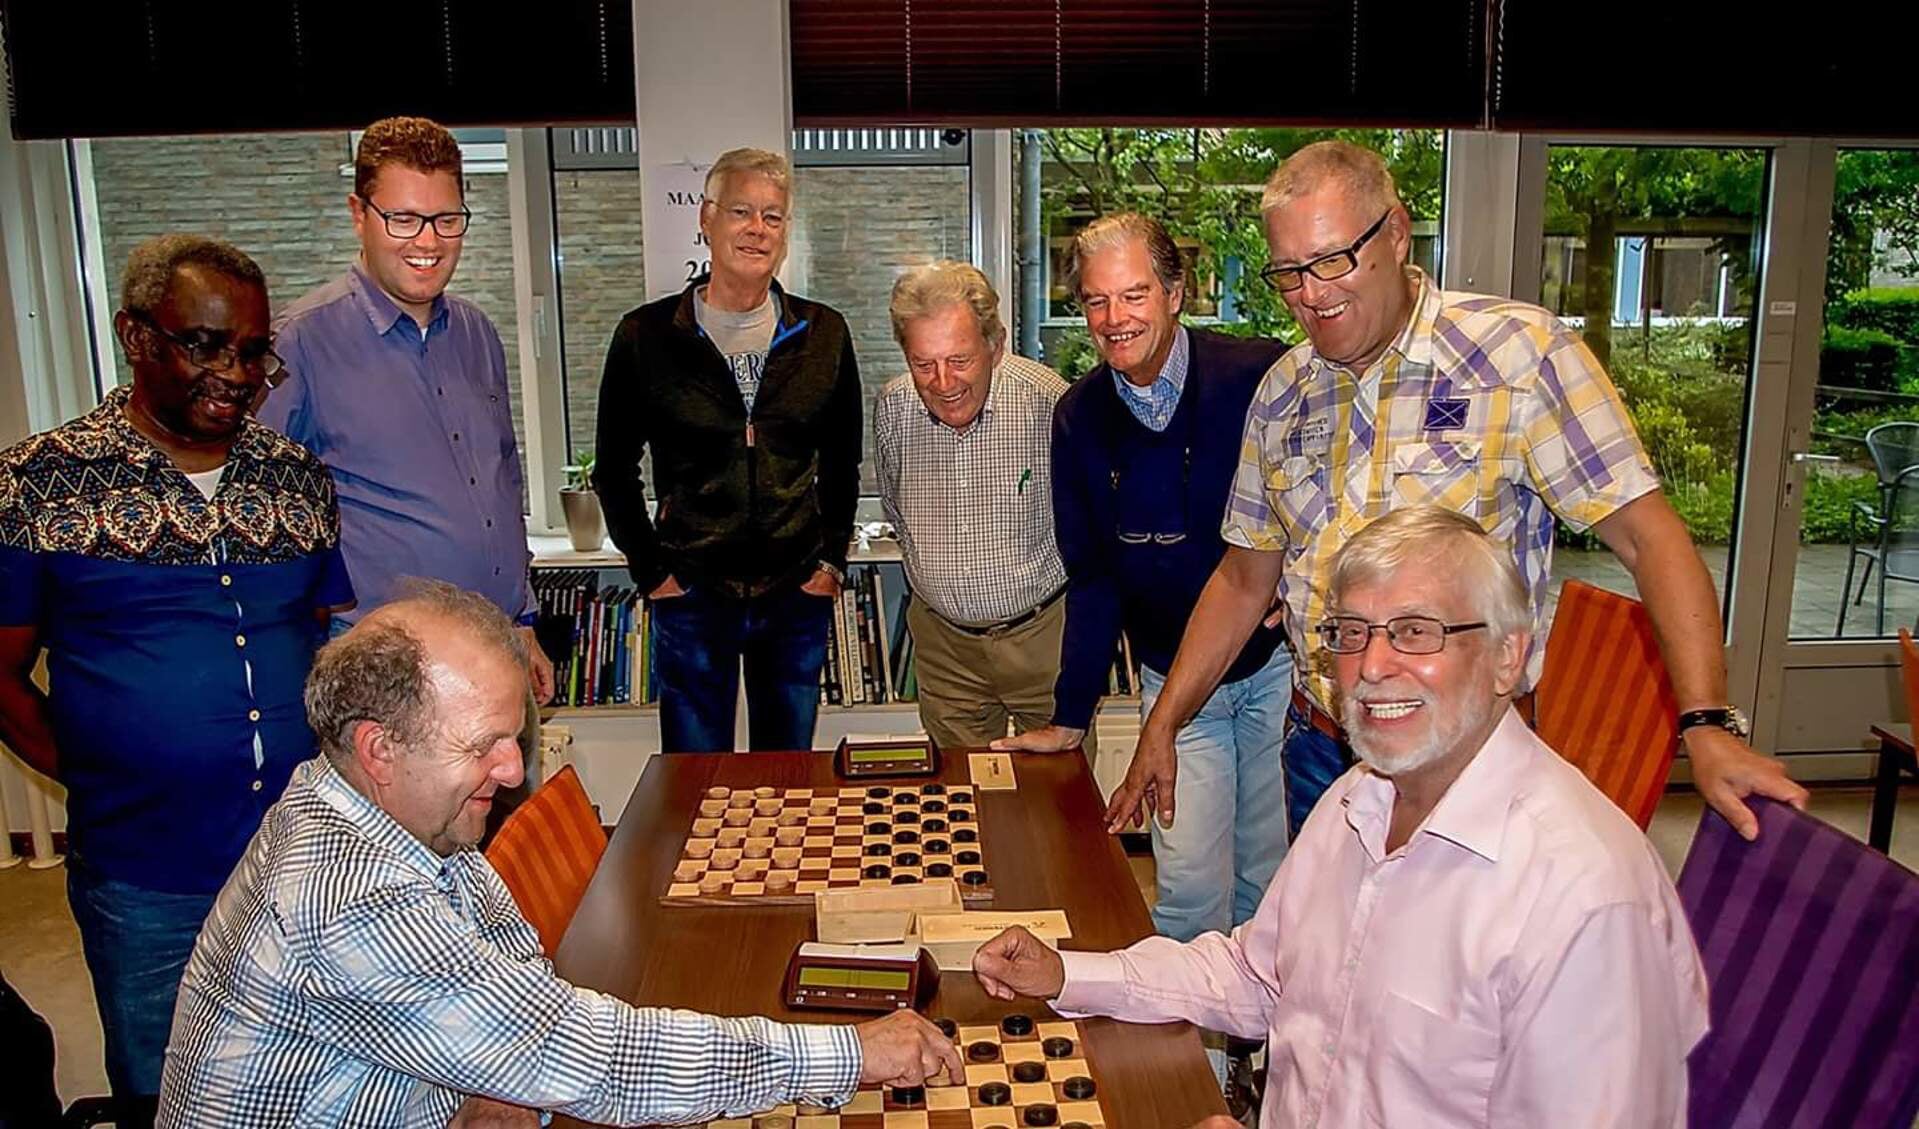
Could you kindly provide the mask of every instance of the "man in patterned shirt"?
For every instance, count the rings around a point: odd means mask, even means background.
[[[943,1074],[955,1083],[964,1077],[955,1047],[935,1026],[909,1010],[858,1026],[802,1026],[631,1005],[559,979],[498,875],[476,849],[495,795],[520,781],[526,651],[507,616],[487,598],[430,580],[372,613],[320,652],[306,687],[306,713],[325,754],[301,765],[219,896],[183,978],[166,1067],[158,1124],[216,1129],[273,1129],[280,1126],[433,1127],[474,1123],[537,1126],[539,1108],[603,1124],[648,1124],[747,1114],[789,1101],[837,1107],[861,1081],[913,1086]]]
[[[130,255],[114,329],[134,378],[84,416],[0,452],[0,738],[30,765],[68,788],[68,891],[101,1017],[113,1094],[134,1107],[158,1094],[163,1054],[180,975],[213,900],[267,810],[314,747],[301,706],[301,687],[331,611],[352,605],[352,593],[338,546],[339,519],[331,477],[312,453],[248,418],[248,407],[283,371],[271,344],[266,282],[258,266],[229,243],[171,234],[144,242]],[[49,690],[43,695],[30,677],[41,648],[48,652]]]
[[[1260,623],[1277,587],[1290,637],[1303,649],[1284,748],[1290,816],[1295,829],[1350,757],[1336,718],[1328,660],[1309,629],[1325,616],[1326,571],[1342,543],[1372,520],[1399,507],[1433,502],[1470,515],[1513,554],[1539,620],[1548,598],[1555,522],[1594,531],[1631,571],[1654,625],[1682,712],[1695,714],[1681,736],[1701,795],[1750,839],[1758,823],[1741,799],[1754,793],[1804,806],[1806,792],[1743,742],[1743,720],[1727,706],[1722,626],[1714,584],[1660,487],[1613,384],[1578,336],[1538,306],[1496,297],[1442,291],[1408,260],[1412,229],[1382,158],[1350,143],[1328,141],[1305,147],[1281,164],[1267,183],[1262,204],[1273,262],[1263,272],[1309,337],[1269,372],[1247,415],[1238,475],[1221,530],[1231,548],[1198,606],[1117,804],[1146,803],[1170,814],[1174,771],[1170,734],[1199,705],[1245,635]],[[1538,676],[1544,643],[1530,655],[1528,682]]]
[[[891,320],[909,370],[878,393],[875,406],[875,442],[882,506],[898,534],[914,598],[906,615],[913,636],[921,722],[937,744],[949,747],[983,746],[1006,735],[1008,718],[1021,733],[1050,723],[1061,654],[1066,573],[1055,538],[1049,453],[1053,411],[1067,384],[1045,365],[1007,353],[998,296],[982,272],[968,264],[943,260],[911,271],[899,278],[891,296]]]

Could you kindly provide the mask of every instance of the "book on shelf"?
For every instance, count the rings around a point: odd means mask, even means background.
[[[641,593],[630,587],[599,587],[599,574],[592,569],[535,569],[532,581],[538,605],[535,635],[555,667],[557,688],[553,705],[571,707],[623,704],[649,704],[658,700],[649,608]]]
[[[854,566],[828,620],[827,657],[821,675],[821,702],[833,705],[883,704],[913,698],[901,676],[902,667],[910,671],[910,643],[902,654],[905,600],[910,599],[896,570],[890,582],[880,565]],[[897,624],[899,633],[888,639],[891,626]]]

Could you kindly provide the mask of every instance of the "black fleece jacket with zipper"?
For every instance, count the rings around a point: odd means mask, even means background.
[[[822,562],[844,571],[858,494],[863,435],[862,394],[851,337],[839,312],[774,287],[780,313],[750,416],[731,369],[694,318],[694,292],[709,281],[702,275],[678,294],[629,311],[614,332],[600,390],[594,482],[613,542],[625,554],[634,583],[648,593],[670,575],[688,589],[707,587],[742,599],[803,582]],[[640,459],[650,446],[657,514],[649,519]]]

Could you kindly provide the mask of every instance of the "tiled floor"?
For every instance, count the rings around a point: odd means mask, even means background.
[[[58,1048],[58,1084],[64,1100],[106,1092],[100,1030],[78,939],[65,899],[63,869],[36,871],[23,866],[0,872],[0,971],[54,1027]],[[1699,819],[1701,802],[1689,793],[1669,793],[1656,815],[1649,833],[1669,869],[1676,875]],[[1856,837],[1864,839],[1871,796],[1866,789],[1819,789],[1813,801],[1814,812]],[[1902,794],[1893,843],[1892,857],[1919,870],[1919,787],[1908,787]],[[1133,869],[1143,893],[1152,900],[1153,872],[1151,858],[1134,858]]]

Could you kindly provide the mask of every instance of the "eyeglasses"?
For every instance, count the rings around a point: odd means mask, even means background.
[[[783,228],[787,218],[783,210],[776,208],[759,208],[743,203],[723,204],[717,201],[712,201],[721,214],[735,225],[744,227],[757,215],[768,229],[777,231]]]
[[[365,207],[381,217],[386,233],[395,240],[417,238],[429,223],[440,237],[448,239],[461,238],[466,232],[471,222],[471,210],[464,207],[457,211],[424,215],[403,211],[385,211],[362,195],[361,200]]]
[[[1393,649],[1401,653],[1419,655],[1438,653],[1444,649],[1447,637],[1457,633],[1486,628],[1486,622],[1446,624],[1434,618],[1421,616],[1395,617],[1381,624],[1371,623],[1361,617],[1337,616],[1322,621],[1315,629],[1322,646],[1336,654],[1356,654],[1366,650],[1375,632],[1385,632]]]
[[[1299,266],[1284,266],[1269,264],[1260,271],[1261,277],[1279,292],[1290,292],[1300,289],[1304,284],[1304,276],[1308,273],[1323,281],[1331,281],[1352,273],[1358,266],[1357,255],[1361,248],[1380,231],[1391,214],[1390,209],[1347,248],[1323,255]]]
[[[232,371],[237,367],[259,373],[270,388],[278,385],[285,372],[284,360],[273,351],[271,338],[252,339],[236,347],[217,336],[201,338],[179,336],[165,329],[149,314],[133,310],[132,315],[178,349],[191,364],[199,368],[220,371]]]

